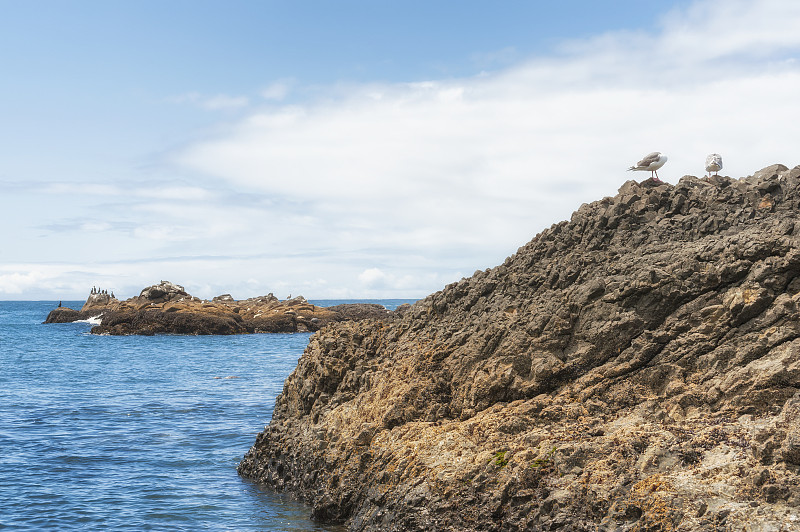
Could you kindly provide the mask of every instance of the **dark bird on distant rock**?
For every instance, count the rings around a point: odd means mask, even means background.
[[[721,155],[714,153],[708,155],[706,159],[705,168],[709,175],[713,172],[718,176],[718,171],[722,169],[723,165]]]
[[[627,169],[630,171],[651,171],[651,176],[656,180],[660,181],[657,174],[657,170],[663,166],[667,161],[668,157],[660,152],[652,152],[634,165]]]

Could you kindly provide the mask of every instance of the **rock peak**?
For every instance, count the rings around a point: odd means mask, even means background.
[[[185,291],[184,287],[171,282],[162,280],[159,284],[154,285],[144,288],[141,292],[139,298],[156,303],[161,303],[182,298],[189,298],[193,297]]]
[[[779,529],[800,511],[800,495],[794,487],[800,480],[800,263],[800,167],[773,165],[744,178],[685,176],[675,185],[649,180],[624,182],[617,195],[581,206],[570,218],[541,232],[500,265],[451,284],[385,321],[334,324],[314,336],[276,402],[272,420],[238,467],[241,474],[280,491],[289,491],[313,503],[316,518],[345,522],[353,530],[703,530],[723,526],[734,531],[759,526]]]

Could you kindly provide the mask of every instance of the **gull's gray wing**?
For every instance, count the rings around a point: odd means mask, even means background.
[[[652,152],[644,157],[642,160],[637,163],[637,167],[647,167],[658,160],[661,152]]]

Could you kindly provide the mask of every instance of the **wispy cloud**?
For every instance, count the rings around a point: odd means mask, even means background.
[[[52,181],[48,182],[21,183],[16,187],[20,190],[34,191],[44,194],[60,196],[71,195],[87,197],[91,196],[109,198],[119,197],[130,198],[138,198],[192,201],[207,199],[213,195],[210,191],[201,187],[159,183],[137,183],[130,185],[118,185],[99,182],[64,182]]]
[[[43,268],[38,267],[12,271],[4,271],[0,270],[0,294],[5,294],[9,295],[18,294],[22,294],[31,290],[39,285],[50,276],[41,269]]]
[[[520,54],[514,46],[509,46],[498,50],[487,52],[481,52],[472,54],[471,59],[476,66],[481,69],[494,69],[500,67],[506,67],[521,59]]]
[[[247,106],[249,103],[249,98],[242,96],[231,96],[222,94],[207,98],[201,101],[201,106],[207,109],[213,110],[224,109],[239,108]]]
[[[589,40],[565,43],[554,56],[534,58],[516,67],[477,78],[404,84],[374,84],[333,88],[325,99],[250,114],[229,134],[191,146],[175,156],[181,166],[223,179],[230,185],[307,203],[307,227],[290,229],[300,247],[310,240],[324,239],[340,254],[354,247],[395,249],[395,266],[364,264],[359,279],[367,286],[387,286],[407,277],[399,258],[406,253],[435,258],[439,270],[451,271],[491,265],[551,223],[564,219],[582,203],[613,193],[627,179],[640,177],[624,170],[649,151],[660,150],[671,156],[661,175],[674,183],[684,174],[702,175],[706,153],[723,153],[729,175],[742,176],[775,162],[795,165],[800,68],[794,59],[800,49],[800,33],[789,30],[800,25],[800,9],[778,1],[742,2],[702,1],[664,17],[659,32],[609,33]]]
[[[376,292],[378,293],[386,291],[399,293],[403,293],[404,291],[413,293],[419,286],[421,281],[427,283],[440,283],[443,281],[439,276],[432,272],[423,273],[424,280],[419,278],[419,274],[416,275],[409,273],[399,276],[393,273],[388,273],[379,268],[368,268],[358,275],[358,280],[361,284],[360,290],[363,292]]]
[[[125,189],[119,186],[102,183],[89,183],[83,182],[77,183],[55,182],[40,182],[36,183],[30,183],[25,186],[28,190],[36,190],[44,194],[49,194],[58,196],[69,195],[92,196],[112,197],[122,195],[126,193]]]
[[[245,107],[249,105],[250,99],[245,96],[233,96],[225,94],[219,94],[211,96],[202,94],[198,92],[190,92],[169,99],[174,103],[181,104],[190,104],[208,110],[215,110],[236,109]]]
[[[295,83],[294,80],[288,79],[283,79],[272,83],[265,87],[261,92],[262,97],[267,100],[280,101],[285,99],[290,92],[292,87]]]
[[[283,291],[315,297],[385,297],[422,296],[464,275],[497,264],[548,225],[564,219],[582,203],[613,194],[625,180],[645,177],[625,170],[647,152],[661,150],[671,158],[659,175],[673,183],[685,174],[702,175],[705,156],[715,151],[725,158],[724,174],[739,177],[774,163],[798,165],[796,140],[800,135],[800,62],[800,7],[783,1],[707,0],[667,14],[654,31],[608,33],[589,39],[565,42],[550,55],[533,57],[512,67],[467,78],[404,83],[336,84],[310,91],[284,79],[262,88],[260,102],[225,96],[216,105],[240,110],[243,118],[216,135],[171,153],[176,175],[197,177],[195,181],[148,184],[51,184],[51,195],[81,193],[101,205],[124,204],[112,220],[104,216],[72,218],[73,223],[126,223],[121,255],[97,258],[92,270],[113,272],[119,286],[140,287],[169,277],[203,298],[229,291],[237,297]],[[22,267],[1,272],[0,294],[34,278]],[[214,98],[192,93],[182,102],[200,106]],[[63,278],[38,281],[60,287]],[[514,58],[511,49],[495,58],[489,60]],[[180,260],[146,260],[158,257],[185,257]],[[311,100],[288,96],[316,94]],[[134,265],[119,261],[146,258]]]

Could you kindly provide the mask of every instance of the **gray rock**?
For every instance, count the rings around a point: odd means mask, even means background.
[[[184,287],[170,282],[162,280],[159,284],[150,286],[142,290],[139,297],[153,303],[161,303],[182,298],[192,298],[184,289]]]

